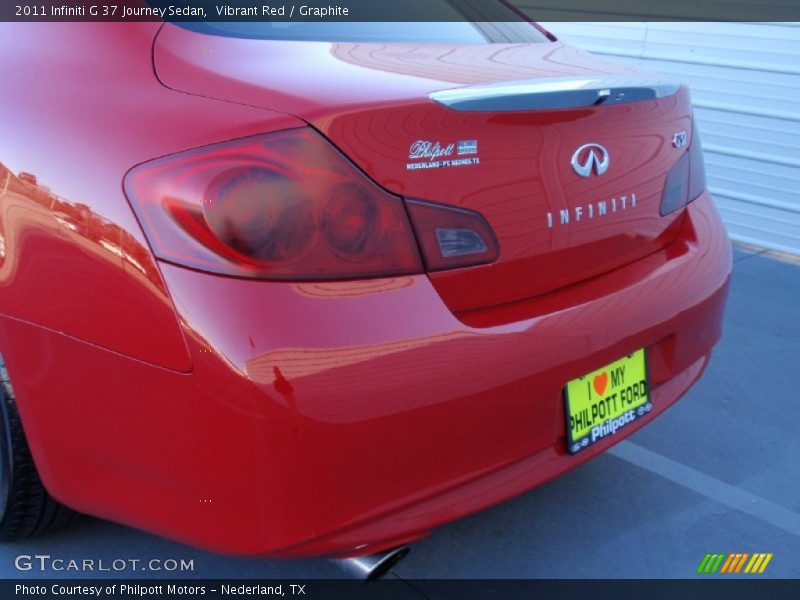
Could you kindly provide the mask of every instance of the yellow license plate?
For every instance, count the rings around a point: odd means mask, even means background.
[[[652,411],[647,372],[645,350],[641,349],[588,374],[568,382],[565,393],[568,450],[573,454],[608,436],[613,435],[622,428]]]

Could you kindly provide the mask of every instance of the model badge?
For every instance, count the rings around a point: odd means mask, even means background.
[[[638,199],[634,192],[627,195],[622,195],[605,200],[578,205],[560,210],[556,213],[546,212],[547,228],[552,229],[557,226],[565,226],[585,220],[600,219],[619,212],[637,208]]]
[[[685,130],[683,131],[678,131],[673,135],[672,144],[675,148],[681,148],[685,146],[687,142],[687,134]]]
[[[601,145],[594,143],[590,143],[581,146],[576,150],[572,156],[571,163],[574,171],[580,176],[585,178],[590,177],[593,171],[599,176],[605,173],[609,167],[610,159],[608,151]]]

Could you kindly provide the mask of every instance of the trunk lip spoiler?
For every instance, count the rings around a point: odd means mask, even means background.
[[[676,94],[681,86],[680,82],[651,78],[632,77],[574,76],[567,77],[527,79],[488,84],[481,84],[442,90],[427,94],[430,99],[450,109],[461,111],[491,111],[495,112],[558,109],[582,108],[600,105],[622,104],[663,98]]]

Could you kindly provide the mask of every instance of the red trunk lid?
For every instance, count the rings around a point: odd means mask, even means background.
[[[380,185],[403,197],[445,203],[478,211],[486,217],[500,242],[500,257],[494,264],[432,273],[430,277],[447,304],[456,312],[500,304],[544,293],[614,269],[662,248],[677,236],[682,210],[662,218],[659,207],[667,172],[686,149],[672,144],[675,134],[691,134],[691,109],[687,90],[644,79],[641,73],[605,63],[561,43],[456,45],[332,43],[252,40],[208,36],[166,24],[156,43],[155,63],[159,78],[171,88],[267,108],[299,116],[319,130]]]

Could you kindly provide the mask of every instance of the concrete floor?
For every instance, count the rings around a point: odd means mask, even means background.
[[[800,578],[800,339],[800,266],[758,252],[737,250],[724,338],[703,378],[678,405],[613,450],[552,483],[489,510],[437,530],[430,538],[414,545],[408,558],[395,568],[394,576],[406,579],[449,578],[692,578],[705,553],[770,552],[775,554],[764,576]],[[20,554],[44,554],[66,558],[193,558],[195,571],[171,576],[206,578],[340,578],[342,573],[324,560],[269,561],[212,555],[111,523],[85,518],[67,529],[41,539],[0,547],[0,577],[84,577],[92,573],[16,571],[13,558]],[[154,577],[157,573],[124,572],[119,577]],[[414,582],[424,592],[426,582]],[[624,505],[626,510],[605,510]]]

